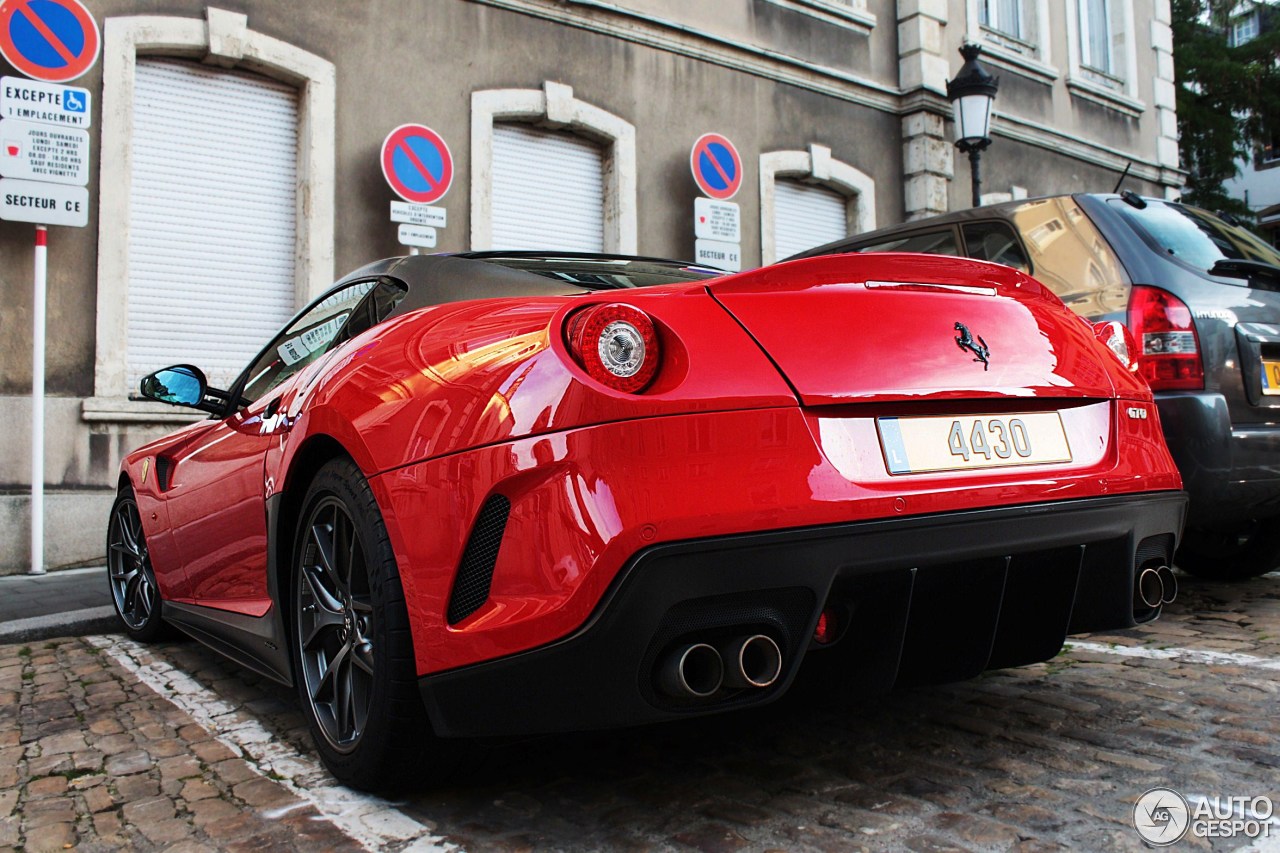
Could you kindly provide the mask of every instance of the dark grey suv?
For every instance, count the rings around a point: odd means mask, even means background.
[[[1280,254],[1245,230],[1203,210],[1126,193],[1119,195],[1085,194],[1015,201],[903,224],[812,249],[795,257],[848,252],[909,251],[967,256],[1019,267],[1049,286],[1078,313],[1091,320],[1122,320],[1138,342],[1140,370],[1154,389],[1165,435],[1192,499],[1178,564],[1188,572],[1214,578],[1239,578],[1260,574],[1280,566]]]

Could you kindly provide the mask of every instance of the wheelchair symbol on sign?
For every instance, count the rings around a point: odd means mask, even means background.
[[[77,112],[81,113],[85,111],[86,106],[84,97],[80,93],[72,92],[66,92],[64,99],[64,106],[70,112]]]

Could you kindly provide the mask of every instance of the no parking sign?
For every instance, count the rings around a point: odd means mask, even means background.
[[[102,43],[95,19],[78,0],[0,0],[0,53],[19,72],[34,79],[57,83],[73,80],[81,76],[95,64]]]
[[[731,199],[737,192],[741,185],[743,170],[740,156],[733,144],[721,134],[707,133],[697,139],[691,151],[691,169],[698,188],[708,197],[721,201]]]
[[[394,129],[384,140],[381,158],[383,174],[391,188],[405,201],[416,204],[430,204],[439,200],[447,193],[453,178],[453,161],[448,147],[441,136],[425,125],[405,124]]]

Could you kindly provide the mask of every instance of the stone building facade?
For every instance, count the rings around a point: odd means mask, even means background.
[[[349,269],[403,251],[387,212],[393,197],[378,162],[382,139],[405,122],[429,125],[447,141],[455,165],[436,251],[545,246],[690,258],[694,249],[691,146],[702,133],[719,132],[735,143],[741,156],[742,263],[753,267],[829,239],[968,205],[968,164],[954,157],[945,82],[960,68],[959,45],[979,42],[987,68],[1000,77],[991,147],[982,159],[988,200],[1077,190],[1109,192],[1127,165],[1130,188],[1161,197],[1179,188],[1169,0],[550,0],[219,1],[213,8],[195,0],[85,0],[103,32],[103,59],[79,81],[93,96],[89,226],[50,229],[46,406],[46,563],[52,567],[98,558],[121,454],[191,417],[133,399],[139,374],[173,362],[194,361],[224,380],[296,309]],[[0,572],[25,571],[32,563],[28,548],[32,341],[32,225],[0,221],[0,434]]]

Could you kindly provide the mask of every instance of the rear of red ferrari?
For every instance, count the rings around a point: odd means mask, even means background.
[[[1088,327],[1038,283],[1008,268],[957,259],[874,255],[800,261],[698,285],[596,293],[559,302],[548,319],[533,312],[524,349],[494,383],[459,377],[502,433],[371,477],[401,565],[424,698],[437,734],[452,736],[567,730],[641,723],[749,706],[776,699],[800,676],[826,677],[830,688],[857,695],[905,684],[952,680],[1053,657],[1071,633],[1127,627],[1156,617],[1173,592],[1169,570],[1186,504],[1147,388],[1130,370],[1121,329]],[[414,414],[415,430],[448,436],[449,412]],[[423,355],[440,382],[444,361]]]

